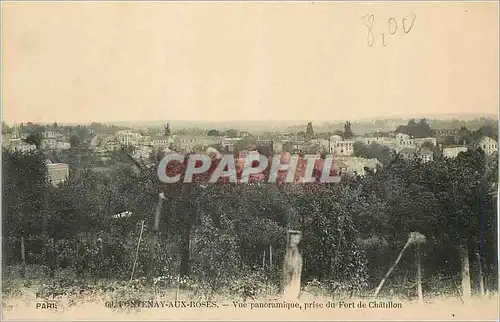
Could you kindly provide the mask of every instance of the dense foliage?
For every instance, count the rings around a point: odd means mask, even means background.
[[[468,244],[473,271],[475,254],[479,251],[484,262],[483,272],[496,277],[497,241],[497,159],[488,159],[481,150],[469,151],[452,160],[437,157],[434,161],[425,163],[395,159],[378,171],[363,178],[344,178],[340,184],[309,183],[304,185],[259,183],[231,184],[222,179],[218,184],[200,184],[200,177],[192,184],[160,185],[155,168],[122,166],[105,173],[82,169],[71,175],[68,181],[56,187],[47,184],[44,156],[38,152],[22,154],[3,150],[3,263],[9,265],[20,264],[20,239],[24,238],[27,263],[47,266],[55,273],[61,268],[72,269],[81,277],[126,279],[130,277],[142,221],[145,225],[135,276],[144,276],[148,261],[148,240],[152,230],[153,220],[159,190],[168,196],[161,213],[158,253],[154,264],[156,276],[168,276],[178,274],[206,282],[215,290],[237,279],[245,280],[259,272],[279,287],[286,230],[292,228],[301,229],[304,237],[300,245],[304,259],[303,281],[319,280],[331,290],[361,291],[374,287],[392,263],[413,230],[426,235],[428,242],[424,248],[424,274],[429,277],[439,274],[453,275],[459,271],[458,245]],[[403,259],[395,278],[414,271],[414,258],[410,251]],[[131,216],[117,219],[112,216],[127,211],[132,212]],[[183,173],[186,163],[170,170]]]
[[[433,135],[433,131],[429,124],[427,123],[426,119],[422,119],[417,122],[416,120],[412,119],[408,121],[407,125],[401,125],[397,127],[396,131],[400,133],[405,133],[413,137],[421,138],[425,137],[429,137]]]
[[[384,165],[388,165],[394,158],[394,152],[389,148],[385,146],[376,143],[375,141],[370,144],[365,144],[361,142],[354,142],[353,147],[354,152],[354,156],[370,159],[375,158],[380,161]]]

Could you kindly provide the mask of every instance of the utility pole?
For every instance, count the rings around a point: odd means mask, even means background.
[[[160,192],[156,209],[152,234],[150,239],[149,252],[149,259],[147,273],[147,282],[151,284],[154,272],[154,265],[156,254],[157,236],[159,228],[160,217],[163,201],[166,199],[163,193]]]

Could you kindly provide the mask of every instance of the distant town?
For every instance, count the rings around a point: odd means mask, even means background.
[[[472,148],[480,148],[490,156],[498,153],[498,124],[496,120],[483,118],[472,122],[473,126],[450,127],[452,121],[442,121],[443,128],[433,128],[426,119],[413,119],[388,131],[375,130],[371,132],[366,132],[366,125],[361,134],[350,121],[343,123],[343,129],[332,129],[332,131],[316,131],[313,122],[305,123],[302,129],[296,126],[294,131],[279,131],[251,133],[245,130],[231,129],[189,129],[181,128],[173,132],[171,123],[165,121],[162,127],[141,128],[93,123],[89,125],[60,125],[56,123],[44,125],[31,123],[14,124],[10,126],[4,123],[2,129],[2,145],[5,149],[27,153],[34,151],[42,151],[46,156],[49,181],[56,185],[64,181],[73,173],[79,169],[90,169],[104,172],[114,166],[126,164],[141,167],[155,166],[164,154],[173,151],[184,154],[195,153],[205,153],[210,154],[233,153],[241,158],[254,150],[267,156],[275,153],[334,155],[336,170],[346,175],[365,176],[367,171],[374,171],[387,164],[396,156],[404,158],[419,158],[424,162],[430,161],[439,156],[454,158],[460,153]],[[321,130],[325,130],[325,126],[321,124]]]

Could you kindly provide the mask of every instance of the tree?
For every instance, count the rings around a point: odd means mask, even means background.
[[[267,157],[271,156],[273,155],[273,151],[271,146],[267,145],[266,145],[260,144],[257,149],[258,153]]]
[[[354,191],[345,185],[327,185],[316,183],[306,189],[299,191],[293,195],[293,206],[298,213],[303,215],[299,217],[299,224],[304,236],[301,246],[306,265],[305,278],[317,278],[325,282],[329,287],[331,291],[337,290],[341,287],[346,287],[351,290],[360,290],[364,288],[367,276],[365,258],[357,243],[358,233],[352,212],[348,205],[354,196]]]
[[[434,157],[441,155],[441,150],[431,142],[429,141],[427,141],[422,144],[421,148],[426,148],[433,152]]]
[[[44,236],[46,233],[46,226],[47,222],[46,218],[47,202],[46,196],[47,188],[47,169],[45,163],[45,158],[42,153],[38,152],[23,153],[18,151],[9,151],[4,149],[2,152],[2,218],[4,226],[4,238],[14,240],[19,244],[21,238],[27,239],[33,237]],[[32,251],[28,247],[26,253]]]
[[[41,133],[40,132],[36,132],[28,135],[25,140],[26,143],[36,145],[37,149],[39,149],[41,145],[43,138]]]
[[[232,138],[234,138],[238,136],[238,131],[234,129],[230,129],[224,132],[225,137],[226,136]]]
[[[88,141],[92,138],[92,131],[90,127],[82,125],[76,125],[78,126],[72,128],[72,134],[77,136],[80,142],[80,145]],[[112,131],[110,129],[113,127],[109,128],[106,127],[107,131],[111,131],[110,133],[114,133],[116,129]]]
[[[366,158],[370,159],[375,158],[380,161],[383,165],[387,165],[395,158],[391,149],[385,146],[380,145],[375,142],[373,142],[369,145],[364,144],[360,142],[355,142],[353,145],[354,155],[358,157]]]
[[[347,140],[352,139],[354,135],[351,128],[351,122],[349,121],[347,121],[344,126],[343,138]]]
[[[497,141],[498,141],[498,126],[494,127],[494,126],[487,124],[489,125],[485,125],[481,126],[478,130],[477,129],[478,135],[476,136],[481,137],[485,136],[490,137]]]
[[[480,240],[481,221],[487,218],[481,219],[481,214],[484,210],[484,198],[490,199],[487,193],[487,174],[485,154],[479,149],[475,150],[470,150],[460,154],[456,158],[452,160],[450,169],[452,174],[452,188],[453,196],[448,197],[453,200],[452,210],[456,214],[451,219],[450,225],[459,225],[453,228],[455,232],[455,241],[461,244],[468,244],[469,249],[478,249]],[[492,217],[489,222],[495,222]]]
[[[26,132],[32,134],[38,133],[42,133],[45,131],[45,127],[38,124],[32,123],[33,122],[28,122],[28,123],[19,125],[21,130],[22,128],[23,132]]]
[[[455,137],[451,136],[446,136],[443,143],[444,146],[450,146],[455,145],[457,144],[457,140],[456,142]],[[460,143],[462,143],[461,141]]]
[[[418,231],[428,237],[428,248],[433,250],[432,256],[427,259],[433,263],[432,268],[437,271],[450,269],[450,265],[458,270],[460,264],[457,260],[460,245],[467,245],[469,251],[479,248],[481,238],[483,238],[482,247],[486,257],[493,255],[495,246],[487,250],[487,244],[496,242],[494,226],[496,222],[493,194],[483,193],[484,155],[477,150],[464,152],[454,159],[436,158],[432,162],[423,163],[418,160],[396,160],[389,165],[372,175],[367,176],[362,183],[363,194],[377,204],[383,203],[377,209],[385,209],[380,216],[388,218],[386,229],[395,230],[392,234],[383,233],[379,236],[385,236],[389,245],[396,243],[403,244],[409,232]],[[374,224],[372,228],[378,231],[383,228],[378,224]],[[378,198],[370,197],[373,193]],[[374,222],[378,222],[372,219],[365,219]]]
[[[75,135],[71,135],[70,138],[70,144],[71,148],[75,148],[79,146],[80,144],[80,139]]]
[[[235,153],[246,150],[255,149],[256,149],[258,145],[257,140],[253,139],[241,139],[235,143],[234,151]]]
[[[485,136],[493,138],[494,140],[498,140],[498,127],[488,124],[482,126],[475,131],[471,131],[464,127],[460,128],[458,135],[458,140],[459,140],[458,144],[464,144],[472,148],[481,138]]]
[[[12,133],[11,132],[12,130],[11,129],[3,120],[2,123],[2,134]]]
[[[212,129],[208,131],[207,136],[221,136],[221,132],[215,129]]]
[[[397,127],[396,132],[403,133],[405,133],[413,137],[420,138],[426,137],[430,137],[432,136],[434,132],[429,125],[426,120],[427,119],[421,119],[418,123],[414,120],[416,119],[412,119],[408,121],[407,125],[401,125]]]

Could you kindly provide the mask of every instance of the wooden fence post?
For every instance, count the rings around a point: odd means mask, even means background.
[[[464,301],[468,300],[471,298],[471,294],[470,271],[470,266],[469,262],[468,249],[466,245],[463,245],[460,250],[461,262],[462,265],[461,269],[462,285],[462,294]]]
[[[137,263],[139,252],[141,242],[144,228],[144,224],[145,222],[143,219],[141,225],[140,233],[137,246],[136,251],[135,257],[132,269],[130,281],[131,280],[132,282],[134,274],[136,265]]]
[[[269,245],[269,263],[271,269],[273,266],[273,258],[272,245]]]
[[[382,287],[387,279],[390,275],[401,259],[405,250],[412,244],[417,244],[417,291],[419,294],[419,300],[422,298],[421,280],[420,255],[418,245],[426,242],[426,238],[423,234],[416,232],[411,232],[406,243],[403,248],[400,252],[395,262],[389,269],[379,284],[374,294],[375,298],[378,295]]]
[[[283,290],[283,294],[285,298],[292,300],[298,299],[300,291],[301,285],[302,257],[298,249],[298,245],[302,237],[301,231],[289,230],[287,233],[287,245],[284,263]]]
[[[401,259],[404,252],[410,244],[411,243],[409,239],[400,252],[394,264],[388,270],[375,291],[374,296],[376,297],[380,291],[385,282],[390,275]]]
[[[417,289],[418,299],[420,303],[423,303],[422,281],[421,263],[420,252],[420,246],[418,243],[416,246],[416,256],[417,276]]]
[[[482,297],[483,297],[485,293],[484,280],[483,274],[482,271],[482,267],[481,258],[479,253],[476,253],[477,258],[478,270],[479,288],[479,296]]]
[[[25,247],[24,236],[21,236],[21,251],[22,269],[21,271],[22,277],[25,277],[26,273],[26,264],[25,251]]]

